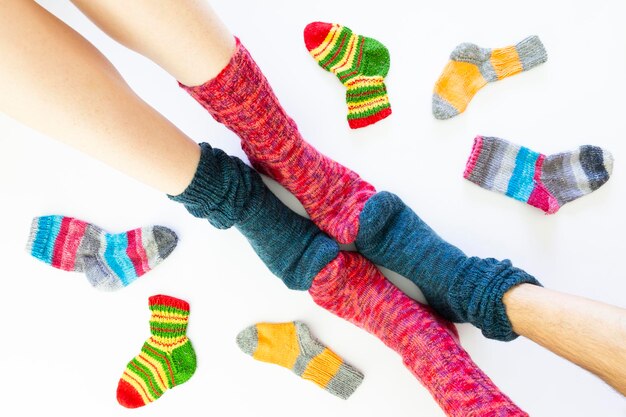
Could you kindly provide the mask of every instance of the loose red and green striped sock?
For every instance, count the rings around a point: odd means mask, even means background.
[[[117,393],[117,400],[123,406],[129,408],[138,408],[158,399],[165,391],[189,380],[196,370],[196,354],[186,334],[189,312],[189,304],[185,301],[166,295],[156,295],[149,298],[149,304],[152,315],[150,321],[151,336],[144,344],[139,355],[129,362],[118,384]]]
[[[305,45],[313,57],[321,67],[334,74],[347,87],[346,98],[348,109],[348,125],[353,129],[364,127],[382,120],[391,114],[391,110],[384,81],[389,69],[390,61],[388,49],[381,43],[375,39],[355,34],[348,28],[342,25],[319,22],[313,22],[306,26],[304,33]]]

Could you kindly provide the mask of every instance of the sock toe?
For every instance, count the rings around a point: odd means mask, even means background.
[[[119,404],[127,408],[136,408],[144,406],[146,404],[141,396],[133,386],[124,380],[120,379],[117,390],[117,399]]]
[[[304,32],[304,37],[306,48],[310,51],[314,49],[322,43],[333,26],[329,23],[319,22],[312,22],[305,27]]]
[[[169,256],[176,246],[177,246],[178,238],[175,232],[165,227],[161,226],[153,226],[153,234],[157,245],[160,258],[164,259]]]
[[[237,344],[242,351],[247,354],[251,356],[253,355],[257,348],[258,342],[258,335],[256,325],[253,325],[248,327],[243,330],[237,335],[236,340]]]
[[[607,182],[611,174],[613,166],[613,157],[611,153],[597,146],[585,145],[580,147],[579,162],[585,174],[590,187],[592,191],[597,189],[605,183]]]
[[[607,180],[612,174],[614,162],[614,158],[611,152],[607,151],[608,150],[603,149],[603,163],[606,171],[608,175]]]
[[[436,94],[434,94],[432,101],[432,110],[433,114],[436,119],[443,120],[451,118],[459,114],[459,112],[451,105],[446,101]]]

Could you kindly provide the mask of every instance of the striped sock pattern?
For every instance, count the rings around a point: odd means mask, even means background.
[[[385,46],[377,40],[353,33],[350,29],[342,25],[319,22],[313,22],[306,26],[304,33],[305,45],[315,60],[321,67],[337,76],[347,89],[346,98],[348,109],[348,121],[350,128],[355,129],[364,127],[377,122],[391,115],[391,110],[384,80],[389,70],[390,62],[389,52]]]
[[[464,174],[466,179],[486,189],[500,193],[538,208],[549,214],[555,213],[565,204],[592,192],[607,182],[611,175],[613,167],[613,157],[611,153],[597,146],[585,145],[571,151],[559,153],[547,156],[499,138],[476,136]]]
[[[161,226],[144,227],[117,234],[110,234],[91,224],[68,216],[53,215],[33,218],[27,249],[32,256],[58,269],[85,273],[91,285],[100,290],[111,291],[125,287],[161,263],[175,249],[177,242],[177,235],[171,230]]]
[[[199,86],[189,87],[180,84],[195,99],[219,122],[224,124],[241,138],[242,147],[254,167],[260,172],[274,179],[296,196],[317,226],[341,243],[352,243],[358,231],[358,216],[365,203],[375,192],[375,188],[363,180],[353,171],[323,155],[303,139],[295,123],[285,112],[262,72],[241,42],[237,39],[235,52],[227,65],[217,77]]]
[[[117,393],[117,400],[123,406],[129,408],[138,408],[156,400],[167,390],[183,383],[190,379],[196,368],[196,356],[190,341],[186,335],[189,313],[189,305],[186,301],[165,295],[156,295],[149,298],[149,306],[151,311],[150,326],[151,336],[144,344],[139,354],[129,362],[118,384]]]
[[[315,339],[311,334],[309,328],[302,322],[296,321],[287,323],[258,323],[243,330],[237,335],[237,343],[242,351],[257,360],[275,364],[291,370],[303,379],[311,381],[320,387],[342,399],[346,399],[356,390],[363,380],[363,374],[343,361],[338,355]]]
[[[494,82],[530,69],[547,61],[547,53],[538,36],[531,36],[513,46],[497,49],[482,48],[474,44],[468,43],[463,43],[457,46],[450,56],[450,60],[435,85],[432,103],[433,116],[438,119],[449,119],[465,111],[466,107],[477,92],[489,82]]]
[[[315,302],[332,313],[351,322],[374,335],[401,356],[404,364],[412,373],[427,388],[446,414],[451,417],[490,416],[508,417],[529,415],[514,404],[478,367],[459,343],[454,326],[435,316],[430,308],[414,301],[387,280],[374,265],[356,252],[342,252],[315,279],[309,291]]]

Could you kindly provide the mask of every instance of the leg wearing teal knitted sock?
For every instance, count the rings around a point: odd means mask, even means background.
[[[183,203],[190,213],[197,217],[206,219],[215,227],[225,229],[235,226],[248,240],[257,254],[274,274],[280,278],[290,289],[307,290],[313,277],[329,262],[337,256],[339,248],[335,242],[322,232],[309,220],[297,215],[276,198],[262,181],[258,173],[237,158],[226,155],[222,150],[212,148],[204,142],[201,146],[201,157],[193,180],[184,192],[177,196],[169,196],[173,200]]]
[[[480,328],[486,337],[506,341],[518,337],[513,331],[502,300],[504,293],[513,286],[523,283],[540,284],[534,277],[515,267],[507,260],[501,261],[491,258],[484,259],[466,256],[463,252],[440,237],[394,194],[382,192],[377,194],[368,201],[360,217],[360,228],[356,243],[357,249],[371,261],[407,277],[421,289],[430,305],[445,318],[454,322],[469,322]]]

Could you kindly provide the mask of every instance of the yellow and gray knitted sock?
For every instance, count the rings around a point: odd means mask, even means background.
[[[357,388],[363,380],[363,374],[345,362],[331,350],[313,338],[307,326],[300,321],[284,323],[258,323],[248,327],[238,334],[236,340],[241,350],[255,359],[261,361],[276,364],[291,370],[303,379],[309,380],[333,394],[343,399],[347,399]]]

